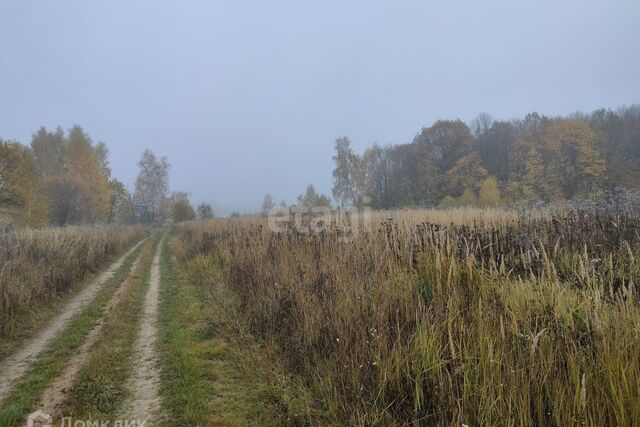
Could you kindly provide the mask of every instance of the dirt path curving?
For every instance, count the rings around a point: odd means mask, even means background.
[[[132,374],[128,384],[131,395],[131,399],[124,405],[121,418],[127,420],[147,421],[148,425],[153,425],[161,419],[161,403],[159,391],[160,378],[156,346],[158,331],[157,327],[159,299],[160,273],[160,258],[166,235],[158,244],[151,267],[149,286],[145,297],[144,310],[137,339],[132,351],[133,363]]]
[[[129,275],[120,285],[107,304],[100,319],[87,335],[83,344],[78,349],[74,356],[70,359],[66,368],[47,388],[43,393],[38,408],[39,409],[51,415],[55,418],[59,416],[60,406],[66,397],[67,390],[71,388],[77,375],[90,357],[92,349],[100,336],[109,315],[118,305],[129,288],[134,278],[140,267],[140,263],[142,258],[143,253],[140,253],[131,268]]]
[[[124,255],[111,265],[93,281],[69,301],[58,316],[52,320],[48,326],[31,338],[18,350],[1,361],[2,368],[0,372],[0,407],[11,390],[14,383],[22,377],[37,357],[58,335],[72,318],[79,313],[93,301],[104,284],[115,275],[118,269],[120,269],[126,258],[134,252],[146,239],[144,239],[135,245]]]

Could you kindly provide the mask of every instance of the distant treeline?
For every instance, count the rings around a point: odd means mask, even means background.
[[[121,181],[111,176],[108,147],[102,142],[94,143],[81,127],[75,126],[66,133],[60,128],[52,132],[42,128],[34,135],[30,146],[25,146],[20,143],[0,140],[0,223],[38,227],[48,225],[91,224],[158,223],[169,219],[180,221],[195,218],[196,212],[190,205],[187,193],[178,192],[168,195],[169,165],[166,158],[158,158],[151,150],[146,150],[138,163],[140,171],[137,178],[133,196]],[[211,205],[203,204],[197,208],[202,217],[214,216]]]
[[[546,203],[587,198],[618,187],[636,191],[640,186],[640,105],[613,110],[600,109],[590,114],[577,114],[567,117],[551,118],[533,112],[521,120],[496,121],[487,113],[480,114],[469,126],[461,121],[439,121],[419,132],[411,143],[384,147],[375,144],[360,155],[353,152],[348,138],[339,138],[336,143],[333,195],[339,204],[359,204],[363,199],[375,208],[384,209],[397,207],[474,205],[485,206]]]

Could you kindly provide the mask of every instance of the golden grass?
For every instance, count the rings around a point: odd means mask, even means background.
[[[406,211],[375,213],[372,227],[346,243],[335,230],[314,234],[290,232],[273,234],[262,219],[245,219],[186,224],[178,229],[182,259],[209,257],[224,272],[222,283],[241,300],[238,320],[249,332],[279,345],[289,371],[307,382],[334,423],[364,425],[403,425],[411,422],[432,425],[630,425],[640,419],[640,308],[635,283],[639,282],[640,216],[630,211],[600,216],[589,212],[523,215],[510,211],[495,211],[478,222],[476,210]],[[207,262],[192,264],[201,285],[209,285]],[[319,421],[309,414],[311,425]]]
[[[148,233],[143,227],[68,227],[39,230],[24,229],[5,234],[0,234],[0,336],[7,337],[14,333],[18,324],[25,322],[27,318],[65,292],[88,272],[98,269],[114,256],[120,253]]]
[[[449,209],[401,209],[390,211],[373,211],[370,216],[374,223],[380,222],[386,219],[391,219],[397,223],[408,226],[425,222],[442,225],[477,225],[496,226],[507,223],[513,223],[519,221],[520,215],[516,210],[504,208],[486,208],[464,207],[458,207]],[[528,213],[535,217],[539,217],[548,215],[545,211],[534,211]]]

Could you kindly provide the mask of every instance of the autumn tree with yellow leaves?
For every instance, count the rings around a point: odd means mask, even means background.
[[[95,144],[80,126],[73,126],[66,136],[60,128],[51,133],[42,127],[34,136],[31,147],[37,171],[47,190],[51,203],[51,223],[58,225],[103,223],[107,221],[111,204],[110,171],[108,165],[108,151],[105,144]]]
[[[608,190],[614,193],[618,187],[640,191],[640,105],[614,110],[599,110],[589,114],[573,114],[571,118],[549,117],[535,113],[528,114],[524,119],[497,121],[485,112],[472,122],[472,129],[460,120],[442,120],[422,129],[411,143],[381,147],[376,144],[365,150],[362,157],[350,152],[352,158],[357,160],[351,169],[358,170],[365,184],[359,193],[371,200],[373,208],[456,206],[475,204],[486,206],[500,204],[504,205],[548,203],[597,196]],[[343,175],[344,163],[339,161],[342,147],[336,144],[334,177]]]
[[[568,199],[587,195],[597,189],[604,175],[606,168],[605,164],[596,148],[598,137],[588,124],[580,121],[563,121],[553,125],[546,134],[544,138],[545,158],[547,165],[546,176],[561,197]]]
[[[0,139],[0,219],[4,218],[5,222],[36,227],[40,227],[48,224],[49,214],[49,200],[42,182],[36,171],[32,157],[29,149],[16,142],[6,142]]]

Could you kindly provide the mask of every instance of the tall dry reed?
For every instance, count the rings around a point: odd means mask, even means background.
[[[330,422],[363,425],[404,425],[410,423],[429,425],[632,425],[640,420],[640,309],[636,285],[640,280],[640,216],[631,210],[611,213],[576,211],[541,215],[509,214],[479,223],[467,219],[433,222],[412,221],[406,216],[400,220],[386,214],[376,217],[375,225],[349,242],[341,241],[337,230],[315,234],[271,232],[261,220],[216,221],[179,227],[176,247],[181,258],[187,262],[193,278],[204,285],[229,287],[241,301],[237,320],[253,334],[278,345],[291,373],[305,379]],[[326,423],[316,418],[317,410],[310,410],[300,423]],[[223,271],[223,284],[213,282],[213,268]],[[425,218],[419,212],[412,218]]]
[[[65,292],[88,272],[97,270],[115,255],[121,254],[124,250],[147,234],[146,228],[138,227],[67,227],[38,230],[24,229],[0,235],[0,336],[10,336],[15,332],[16,326],[31,314]]]

